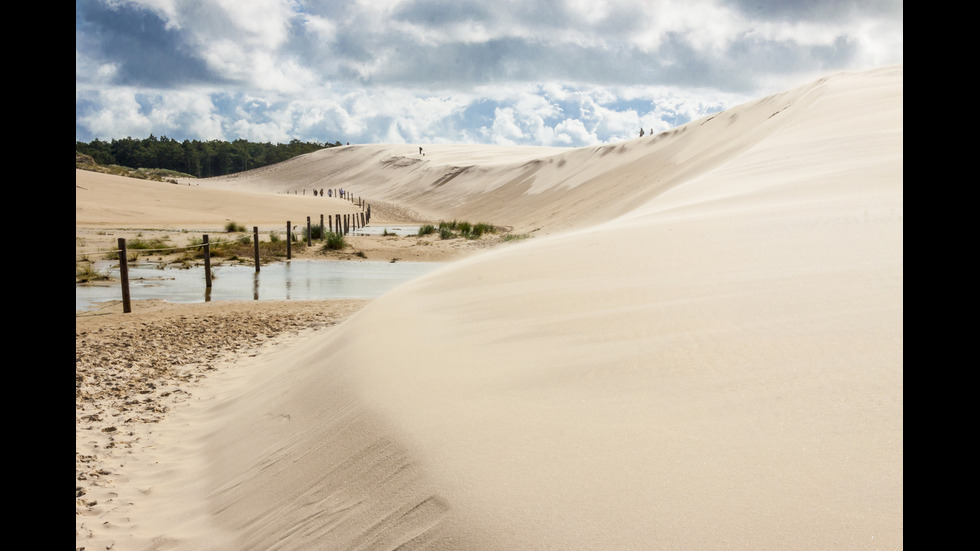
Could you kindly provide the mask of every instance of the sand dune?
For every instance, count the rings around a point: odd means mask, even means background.
[[[356,146],[333,148],[237,177],[200,182],[203,189],[278,193],[308,187],[343,187],[366,198],[405,206],[428,216],[493,222],[537,237],[465,258],[373,301],[337,328],[214,376],[207,395],[165,421],[131,486],[145,490],[131,520],[148,547],[156,549],[896,549],[903,548],[903,68],[891,67],[859,74],[838,74],[656,135],[611,145],[573,149],[439,146]]]

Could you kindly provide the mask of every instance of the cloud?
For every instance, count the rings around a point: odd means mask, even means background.
[[[777,2],[773,0],[498,0],[491,4],[475,0],[196,0],[76,0],[76,140],[169,134],[176,139],[245,139],[262,141],[496,143],[582,146],[634,137],[640,127],[664,129],[833,72],[902,63],[902,2],[894,1]]]

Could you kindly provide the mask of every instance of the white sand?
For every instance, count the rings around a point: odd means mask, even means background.
[[[449,218],[500,223],[537,236],[465,258],[372,302],[337,327],[215,374],[196,398],[161,424],[119,495],[133,504],[115,540],[124,549],[694,549],[902,549],[903,539],[903,68],[891,67],[865,73],[836,75],[660,134],[604,147],[538,151],[522,156],[514,148],[423,146],[355,146],[328,149],[276,167],[218,182],[200,182],[217,191],[236,185],[279,192],[330,180],[360,195]]]

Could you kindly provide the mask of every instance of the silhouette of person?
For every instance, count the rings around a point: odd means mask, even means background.
[[[644,135],[644,131],[641,127],[639,134],[640,137],[643,137]]]
[[[419,152],[421,156],[422,154],[423,148],[421,147],[419,147]]]

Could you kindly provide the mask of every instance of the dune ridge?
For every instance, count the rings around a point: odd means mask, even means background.
[[[549,233],[588,226],[616,218],[671,189],[736,158],[773,134],[779,135],[801,114],[806,113],[827,86],[827,78],[789,91],[763,98],[664,132],[616,144],[577,148],[448,145],[425,145],[423,157],[414,146],[389,144],[335,147],[311,153],[271,167],[209,180],[207,185],[229,189],[286,192],[320,188],[345,189],[357,196],[412,207],[434,219],[451,218],[498,223],[522,231]]]
[[[332,330],[214,376],[210,396],[176,414],[157,435],[161,448],[178,443],[184,462],[162,477],[149,465],[134,485],[157,488],[133,522],[153,535],[151,548],[304,549],[901,549],[903,537],[903,69],[890,67],[863,73],[835,75],[656,135],[605,146],[565,150],[425,145],[423,157],[410,146],[352,146],[325,150],[266,169],[200,184],[211,188],[283,192],[291,186],[344,187],[357,195],[402,205],[433,217],[496,222],[540,237],[462,259],[374,301]]]

